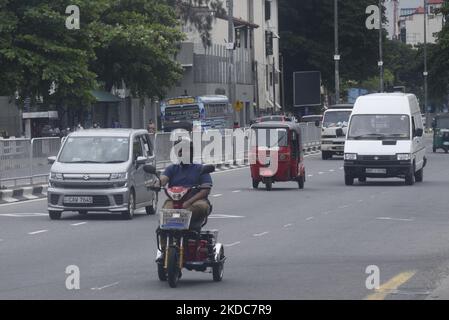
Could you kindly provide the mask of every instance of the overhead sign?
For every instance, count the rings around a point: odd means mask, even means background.
[[[293,76],[293,81],[294,103],[294,107],[300,107],[317,106],[321,105],[321,73],[318,71],[307,71],[305,72],[295,72]]]

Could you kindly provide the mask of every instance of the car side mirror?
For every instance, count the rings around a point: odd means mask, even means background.
[[[415,130],[415,136],[420,137],[424,136],[423,135],[423,129],[421,128],[419,128]]]
[[[201,171],[202,176],[204,174],[209,174],[215,171],[215,166],[211,165],[204,165]]]
[[[345,136],[343,129],[340,128],[336,130],[336,135],[337,137],[341,137]]]
[[[147,173],[155,175],[157,174],[157,170],[155,166],[148,164],[146,165],[144,165],[143,170]]]
[[[138,156],[136,159],[136,164],[138,165],[142,165],[146,163],[148,159],[146,158],[148,157],[142,156]]]
[[[56,156],[51,156],[47,158],[48,162],[48,164],[52,164],[56,162]]]

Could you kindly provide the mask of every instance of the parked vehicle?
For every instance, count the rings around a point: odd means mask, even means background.
[[[213,281],[222,281],[223,275],[225,258],[223,245],[217,242],[218,231],[200,231],[206,225],[207,219],[197,226],[192,226],[191,223],[192,212],[183,208],[184,202],[188,200],[192,190],[200,188],[200,186],[195,186],[188,188],[175,186],[170,188],[162,188],[165,192],[168,198],[173,201],[173,205],[174,209],[160,209],[160,222],[157,232],[157,240],[158,256],[156,260],[158,268],[158,276],[161,281],[168,281],[169,286],[173,288],[176,287],[181,276],[181,269],[192,270],[202,272],[212,269]],[[157,175],[155,166],[147,165],[143,168],[148,174]],[[202,168],[202,174],[212,173],[215,169],[215,166],[207,165]],[[158,192],[162,189],[158,187],[151,187],[152,190]]]
[[[326,110],[323,116],[322,124],[321,143],[322,159],[326,160],[331,158],[335,155],[343,155],[346,135],[350,116],[352,112],[353,106],[352,104],[340,104],[331,106]],[[319,122],[315,125],[319,126]]]
[[[279,122],[290,122],[294,120],[290,117],[289,117],[282,115],[270,115],[268,116],[264,116],[256,119],[257,124],[258,123],[265,122],[270,122],[274,121]]]
[[[48,198],[48,210],[51,219],[60,219],[63,211],[77,211],[81,214],[85,214],[90,211],[120,213],[127,219],[132,219],[136,209],[145,207],[147,214],[154,214],[154,192],[149,192],[145,183],[155,179],[154,175],[146,173],[143,169],[144,164],[155,164],[155,157],[153,153],[153,146],[149,135],[146,130],[118,129],[91,129],[70,133],[64,140],[61,149],[56,157],[49,157],[49,161],[52,165],[49,179]]]
[[[446,114],[441,114],[437,115],[433,121],[432,125],[433,129],[433,152],[435,153],[439,149],[443,149],[447,154],[449,151],[449,113],[444,113]]]
[[[306,178],[305,173],[303,147],[301,130],[298,124],[291,122],[264,122],[251,126],[250,149],[250,166],[253,188],[257,189],[261,182],[265,184],[266,190],[271,191],[273,183],[278,182],[296,181],[300,189],[304,188]]]
[[[357,99],[350,120],[344,154],[345,185],[352,185],[356,177],[361,182],[365,182],[367,178],[380,178],[397,177],[404,178],[407,185],[413,185],[415,181],[419,182],[423,181],[423,172],[426,164],[425,147],[423,139],[423,125],[418,102],[414,94],[392,93],[374,94],[364,96]]]

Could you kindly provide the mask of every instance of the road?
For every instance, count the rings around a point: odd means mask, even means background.
[[[219,239],[225,246],[226,261],[224,280],[214,284],[211,274],[185,271],[177,289],[170,289],[166,283],[158,281],[155,262],[155,232],[158,217],[141,215],[130,221],[124,221],[118,216],[103,214],[81,216],[75,213],[66,213],[61,221],[50,221],[46,214],[46,201],[39,200],[0,206],[0,299],[288,299],[425,299],[447,275],[449,270],[449,218],[447,193],[449,177],[448,156],[442,153],[436,154],[428,153],[429,164],[425,171],[424,182],[406,187],[401,179],[368,180],[368,183],[345,187],[341,159],[322,161],[319,154],[308,156],[306,162],[308,179],[304,190],[299,190],[295,183],[275,184],[272,192],[251,189],[249,168],[219,172],[213,175],[214,183],[213,195],[214,213],[207,227],[220,229]],[[65,284],[67,276],[65,268],[74,264],[80,268],[80,290],[67,290]],[[380,272],[380,289],[376,291],[368,290],[365,284],[368,276],[366,267],[376,265]]]

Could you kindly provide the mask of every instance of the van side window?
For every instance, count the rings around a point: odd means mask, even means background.
[[[149,157],[153,155],[153,146],[149,135],[143,135],[142,137],[144,150],[147,156]]]
[[[142,146],[140,137],[139,136],[135,136],[133,142],[133,157],[135,160],[138,156],[139,157],[143,156]]]
[[[415,121],[415,117],[412,116],[412,133],[413,137],[415,136],[416,128]]]

